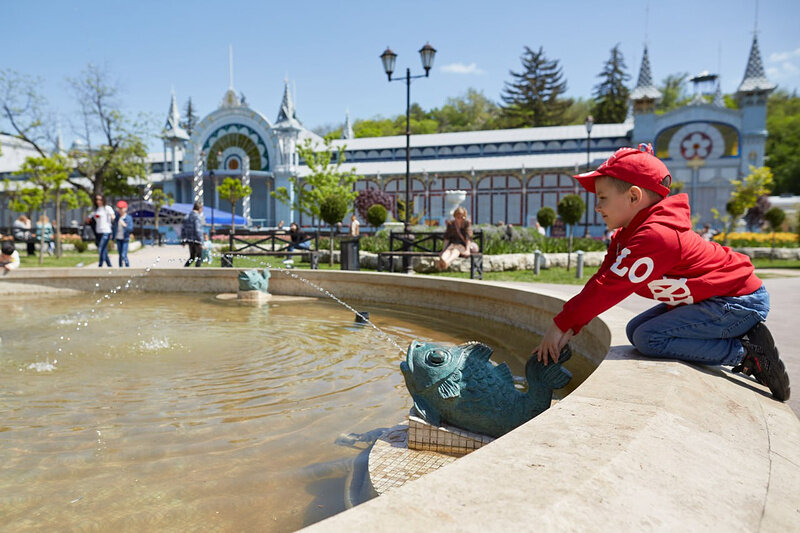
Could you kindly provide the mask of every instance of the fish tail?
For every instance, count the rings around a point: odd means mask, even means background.
[[[557,363],[544,366],[534,355],[529,359],[526,365],[526,376],[529,387],[529,394],[541,394],[543,389],[548,390],[552,395],[552,390],[561,388],[567,385],[572,377],[572,374],[561,365],[572,357],[572,350],[568,344],[561,351]]]

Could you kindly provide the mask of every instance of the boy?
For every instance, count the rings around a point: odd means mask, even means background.
[[[4,275],[11,270],[18,268],[20,265],[20,258],[18,253],[15,248],[13,241],[7,240],[0,243],[0,267],[2,267]]]
[[[706,240],[692,230],[687,194],[668,197],[671,179],[667,167],[653,155],[651,145],[640,145],[639,149],[621,148],[594,172],[574,176],[585,189],[597,195],[597,210],[609,229],[616,229],[603,264],[578,295],[569,300],[554,319],[534,353],[544,363],[557,360],[560,349],[594,317],[615,305],[634,292],[662,303],[632,319],[625,330],[629,339],[641,354],[702,364],[734,366],[733,371],[752,375],[771,390],[774,398],[784,402],[790,395],[789,379],[769,331],[763,323],[769,310],[769,296],[748,257]]]

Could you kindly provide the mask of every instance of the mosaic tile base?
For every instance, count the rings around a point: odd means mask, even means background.
[[[409,449],[416,450],[433,451],[446,454],[460,456],[467,454],[493,441],[493,437],[474,433],[458,428],[446,425],[439,427],[430,424],[417,415],[416,411],[412,408],[409,414],[408,445]]]
[[[408,425],[403,423],[388,430],[376,441],[370,452],[368,465],[370,480],[375,491],[379,495],[420,477],[454,461],[457,457],[429,451],[422,451],[410,450],[407,445]]]

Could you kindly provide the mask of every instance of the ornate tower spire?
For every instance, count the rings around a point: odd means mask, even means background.
[[[185,130],[185,129],[180,126],[180,116],[174,91],[171,93],[171,102],[167,118],[162,137],[168,141],[185,141],[189,139],[189,136]]]
[[[750,53],[744,77],[737,90],[737,94],[743,94],[765,92],[770,93],[775,87],[766,77],[757,40],[757,35],[754,35]]]
[[[300,124],[296,117],[296,113],[289,86],[289,82],[287,78],[285,81],[285,87],[282,101],[277,119],[278,124],[286,122],[296,122],[298,126]]]
[[[233,56],[232,45],[229,45],[229,87],[224,96],[221,107],[225,108],[230,107],[238,107],[242,104],[234,88],[233,77]]]
[[[349,110],[346,113],[346,118],[341,137],[343,139],[355,139],[354,134],[352,126],[350,121]]]
[[[630,94],[630,98],[634,103],[634,112],[639,113],[652,111],[656,102],[661,99],[661,92],[657,89],[653,83],[648,51],[647,47],[645,44],[638,81],[636,86]]]

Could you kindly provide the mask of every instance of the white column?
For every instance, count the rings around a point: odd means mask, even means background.
[[[193,201],[203,203],[203,172],[204,154],[201,152],[195,156],[197,157],[195,163],[193,181]]]
[[[246,225],[250,227],[251,221],[251,195],[247,194],[243,199],[243,216],[246,221]],[[250,186],[250,162],[249,157],[245,155],[243,161],[243,169],[242,184],[246,187]]]

